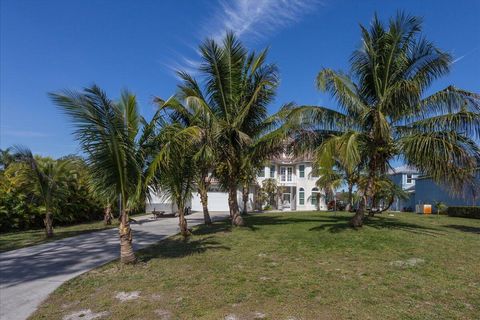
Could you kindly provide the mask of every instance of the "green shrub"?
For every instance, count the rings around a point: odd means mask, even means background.
[[[471,218],[480,219],[480,206],[452,206],[448,207],[447,212],[448,216],[454,217],[458,217]]]

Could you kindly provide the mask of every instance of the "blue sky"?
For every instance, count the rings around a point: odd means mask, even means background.
[[[314,86],[315,76],[322,67],[347,70],[350,53],[360,45],[359,23],[368,25],[376,11],[384,20],[399,10],[424,17],[424,32],[427,37],[456,58],[451,74],[433,85],[431,90],[440,89],[450,84],[472,91],[480,92],[480,1],[414,0],[391,1],[379,0],[325,0],[321,1],[237,0],[156,1],[152,0],[54,0],[0,0],[0,148],[22,143],[38,153],[55,157],[78,152],[78,147],[71,134],[71,127],[63,114],[48,100],[47,93],[65,88],[78,89],[96,82],[115,98],[123,87],[136,92],[143,116],[150,117],[155,107],[151,101],[153,96],[168,97],[174,93],[177,83],[173,70],[179,68],[190,70],[199,59],[195,49],[205,37],[217,37],[227,28],[233,29],[250,48],[270,47],[269,61],[277,63],[280,69],[281,83],[276,101],[270,106],[273,112],[283,103],[334,105],[328,95],[318,92]]]

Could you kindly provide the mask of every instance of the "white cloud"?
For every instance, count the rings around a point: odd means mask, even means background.
[[[200,26],[195,44],[200,43],[207,37],[220,40],[228,30],[234,31],[238,37],[256,40],[262,39],[280,30],[298,22],[307,15],[317,10],[318,6],[322,5],[322,0],[217,0],[212,8],[213,13]],[[171,75],[178,79],[175,71],[182,70],[194,76],[198,73],[198,69],[200,65],[198,48],[189,41],[186,46],[187,52],[180,53],[174,50],[170,50],[170,58],[161,63]]]
[[[316,10],[317,6],[321,4],[319,0],[220,0],[219,8],[207,28],[208,36],[215,38],[222,37],[226,30],[233,30],[239,37],[246,36],[251,36],[257,38],[264,37],[278,30],[297,22],[306,15]]]
[[[51,136],[47,133],[43,132],[26,130],[21,130],[9,129],[1,128],[3,129],[3,133],[7,136],[17,137],[30,138],[39,138]]]

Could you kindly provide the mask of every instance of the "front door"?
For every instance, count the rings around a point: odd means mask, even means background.
[[[282,198],[282,206],[283,210],[291,210],[291,194],[289,193],[283,193]]]

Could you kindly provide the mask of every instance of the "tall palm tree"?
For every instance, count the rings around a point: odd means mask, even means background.
[[[52,159],[46,159],[42,161],[38,161],[27,147],[16,146],[15,158],[27,165],[27,170],[22,171],[18,178],[20,183],[31,193],[38,197],[43,204],[45,212],[44,224],[47,237],[53,237],[54,233],[53,228],[53,211],[57,209],[59,201],[65,193],[66,183],[68,179],[69,172],[67,160],[61,161],[56,161]]]
[[[67,91],[50,95],[52,99],[70,118],[75,127],[75,135],[86,157],[86,161],[91,173],[91,181],[95,194],[100,195],[104,199],[118,199],[120,208],[120,224],[119,228],[120,242],[120,255],[122,263],[131,263],[135,261],[135,256],[132,245],[132,233],[129,220],[129,211],[137,206],[142,201],[145,188],[143,175],[147,157],[146,146],[152,132],[144,119],[140,116],[135,96],[127,91],[122,92],[120,100],[116,102],[108,98],[105,92],[94,84],[92,87],[86,88],[81,92]]]
[[[224,188],[228,191],[230,214],[233,225],[243,225],[243,220],[240,214],[237,199],[237,190],[240,183],[241,158],[247,148],[253,144],[255,140],[267,133],[272,137],[269,131],[277,130],[279,117],[268,117],[267,106],[274,98],[278,84],[278,74],[276,65],[266,63],[267,50],[249,53],[245,47],[237,40],[233,33],[228,33],[221,43],[208,38],[200,47],[202,62],[199,68],[202,80],[200,83],[192,76],[184,72],[179,72],[182,83],[179,87],[178,97],[186,102],[186,107],[199,112],[208,119],[211,130],[216,152],[217,166],[216,174]],[[276,131],[278,139],[284,132]]]
[[[299,113],[303,119],[304,125],[321,145],[336,137],[350,135],[349,145],[356,149],[354,162],[365,160],[367,178],[362,200],[356,213],[350,222],[354,228],[362,227],[367,200],[372,198],[374,190],[373,185],[376,178],[385,174],[392,159],[399,158],[409,165],[414,166],[438,182],[447,183],[454,190],[461,190],[464,183],[472,179],[480,155],[479,146],[474,142],[480,138],[480,95],[450,86],[430,95],[428,89],[432,82],[449,72],[452,62],[452,57],[435,46],[421,35],[422,19],[400,13],[386,25],[375,16],[369,29],[362,26],[362,47],[352,53],[350,74],[322,68],[317,77],[318,89],[331,93],[340,107],[339,111],[323,107],[304,107]]]

